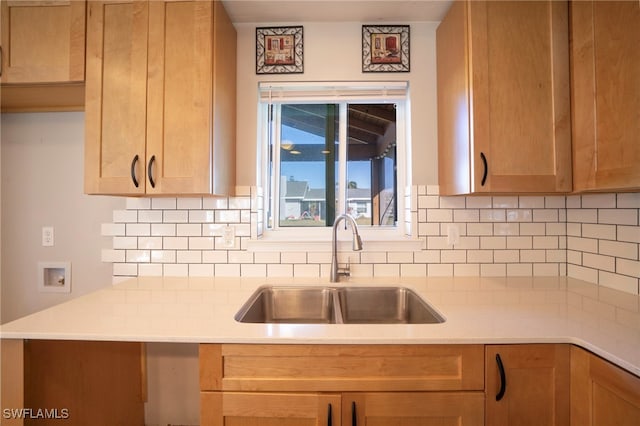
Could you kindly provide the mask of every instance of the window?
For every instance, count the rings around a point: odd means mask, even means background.
[[[406,157],[407,149],[406,133],[407,86],[406,82],[320,85],[297,83],[260,83],[263,135],[261,143],[264,158],[265,222],[267,231],[278,231],[305,228],[324,228],[332,226],[335,217],[345,212],[353,216],[362,229],[366,228],[398,232],[404,216],[403,189],[408,182]]]

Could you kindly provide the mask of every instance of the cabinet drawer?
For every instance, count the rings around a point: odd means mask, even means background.
[[[270,391],[356,391],[366,389],[370,391],[382,390],[391,391],[442,390],[482,390],[484,386],[484,349],[482,345],[226,345],[204,344],[200,346],[200,380],[201,390]]]

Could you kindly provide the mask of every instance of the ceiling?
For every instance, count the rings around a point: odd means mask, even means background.
[[[305,0],[222,0],[233,23],[268,23],[287,22],[291,23],[308,22],[361,22],[366,23],[384,22],[388,23],[395,22],[400,23],[407,22],[442,21],[453,0]]]

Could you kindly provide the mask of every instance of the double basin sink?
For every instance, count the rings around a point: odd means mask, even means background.
[[[446,320],[426,302],[412,290],[404,287],[324,287],[288,286],[264,286],[257,289],[242,307],[235,317],[237,321],[245,323],[325,324],[428,324],[441,323]]]

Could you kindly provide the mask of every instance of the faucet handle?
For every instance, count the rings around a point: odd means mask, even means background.
[[[338,275],[347,276],[345,277],[350,277],[350,259],[348,256],[347,263],[343,268],[338,267]]]

